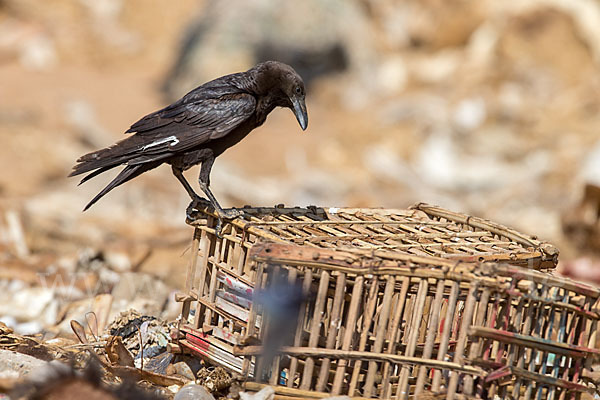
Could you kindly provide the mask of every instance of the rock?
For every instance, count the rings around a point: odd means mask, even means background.
[[[273,388],[269,386],[262,388],[259,392],[252,394],[245,392],[239,392],[240,400],[273,400],[275,396],[275,392]]]
[[[16,291],[4,290],[0,293],[0,316],[9,316],[14,318],[19,322],[26,322],[40,319],[47,308],[50,307],[55,295],[55,291],[51,288],[43,287],[33,287],[31,288],[24,288]],[[52,319],[49,317],[44,317],[44,320]]]
[[[418,81],[425,83],[440,83],[448,80],[453,76],[462,61],[461,54],[455,51],[449,50],[441,50],[433,56],[425,57],[419,57],[412,60],[409,65],[410,75],[412,76]]]
[[[38,71],[43,70],[49,70],[57,64],[58,59],[53,40],[49,37],[43,34],[39,34],[29,38],[25,41],[24,41],[20,50],[20,63],[27,69]]]
[[[203,387],[199,385],[194,384],[190,384],[181,388],[175,396],[173,400],[215,400],[215,398]]]
[[[35,321],[31,321],[27,322],[21,323],[14,325],[15,332],[21,335],[34,335],[39,333],[43,331],[45,326],[40,323],[41,322]]]
[[[485,120],[487,112],[485,102],[482,97],[471,98],[465,99],[458,103],[452,117],[454,122],[459,129],[470,131],[478,128]]]
[[[53,360],[49,362],[45,362],[41,365],[32,370],[30,374],[27,377],[28,382],[34,384],[41,384],[45,382],[50,382],[70,373],[72,369],[67,365],[57,360]]]
[[[600,141],[598,141],[592,147],[584,158],[582,168],[580,173],[583,179],[588,182],[595,185],[600,186]]]
[[[113,251],[104,253],[106,263],[111,269],[117,272],[128,272],[131,268],[131,260],[126,254],[118,252],[111,252]]]
[[[400,56],[391,56],[382,63],[376,76],[378,77],[378,91],[382,94],[394,94],[404,88],[408,79],[408,74],[404,59]]]
[[[73,334],[70,323],[74,319],[84,326],[87,325],[86,315],[93,312],[96,316],[96,321],[98,328],[98,333],[101,335],[108,320],[108,315],[112,302],[112,296],[109,294],[101,294],[93,298],[89,298],[70,303],[61,312],[61,321],[58,326],[60,332],[64,334]]]
[[[170,372],[181,376],[191,381],[195,381],[195,377],[194,374],[188,364],[182,361],[181,361],[174,364],[172,364],[172,368]]]
[[[111,316],[115,316],[121,312],[133,308],[147,315],[160,315],[166,303],[169,293],[169,289],[162,281],[147,274],[132,272],[127,272],[120,275],[120,279],[113,289],[112,293],[114,300]]]
[[[46,362],[30,356],[8,350],[0,349],[0,379],[14,379],[21,378],[31,373],[35,369],[49,364]]]
[[[163,311],[160,316],[161,320],[170,321],[176,320],[180,316],[181,312],[181,303],[175,301],[175,294],[178,293],[178,290],[172,290],[169,294],[166,304]]]

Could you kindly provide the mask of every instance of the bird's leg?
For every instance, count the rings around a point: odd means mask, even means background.
[[[186,216],[190,219],[192,219],[191,214],[192,216],[193,211],[202,208],[206,208],[212,206],[211,202],[197,195],[189,183],[185,178],[181,169],[174,166],[172,166],[172,171],[174,175],[180,182],[184,187],[186,191],[192,200],[186,211]]]
[[[199,185],[201,189],[206,195],[213,206],[217,215],[218,219],[216,230],[217,236],[221,238],[221,231],[223,219],[233,219],[243,214],[243,211],[234,209],[224,210],[220,205],[216,198],[213,194],[209,187],[210,183],[210,171],[214,162],[214,157],[210,157],[202,162],[199,180]]]

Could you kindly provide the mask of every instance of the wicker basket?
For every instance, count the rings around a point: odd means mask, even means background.
[[[464,263],[443,266],[428,264],[425,259],[404,260],[382,258],[377,260],[336,250],[313,250],[282,244],[267,243],[254,247],[251,256],[264,276],[258,280],[263,288],[268,287],[274,270],[285,271],[315,293],[305,305],[297,326],[295,342],[281,349],[283,355],[271,366],[264,368],[257,361],[254,376],[260,379],[268,370],[271,385],[286,376],[286,386],[370,398],[404,398],[421,395],[426,391],[443,392],[448,399],[463,395],[481,398],[572,398],[595,389],[586,385],[583,373],[600,354],[594,347],[597,329],[599,289],[545,273],[507,264],[487,263]],[[261,346],[243,346],[235,354],[261,356]],[[249,328],[247,334],[260,336],[266,327],[262,323],[259,330]],[[254,322],[260,310],[253,308],[248,319]]]
[[[317,398],[339,393],[366,398],[406,398],[428,392],[443,393],[446,398],[483,397],[495,394],[505,397],[526,398],[533,393],[549,397],[589,391],[582,374],[597,353],[589,343],[594,343],[598,317],[596,308],[599,290],[542,272],[555,266],[558,253],[554,247],[490,222],[425,205],[418,205],[409,210],[288,208],[246,209],[245,217],[226,224],[222,240],[214,235],[215,218],[205,214],[188,223],[195,227],[192,256],[185,291],[177,297],[183,302],[182,321],[177,347],[191,351],[255,381],[268,381],[282,395],[303,398]],[[307,297],[301,307],[292,342],[286,343],[272,364],[266,365],[262,357],[264,334],[269,318],[251,298],[255,288],[268,288],[283,275],[288,282],[300,282]],[[261,384],[249,382],[248,387],[258,388]]]

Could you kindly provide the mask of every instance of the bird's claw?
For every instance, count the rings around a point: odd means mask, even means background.
[[[244,214],[245,213],[241,210],[237,210],[239,209],[232,208],[232,209],[217,211],[217,216],[218,214],[219,218],[226,219],[234,219]]]
[[[229,219],[229,220],[234,219],[244,214],[242,210],[234,209],[230,209],[226,210],[216,210],[218,221],[217,219],[217,224],[215,228],[215,234],[219,239],[223,238],[222,234],[223,222],[224,220]]]
[[[195,198],[194,198],[188,206],[186,210],[186,215],[187,219],[193,220],[194,218],[194,214],[203,209],[211,208],[212,204],[206,199],[199,197]]]

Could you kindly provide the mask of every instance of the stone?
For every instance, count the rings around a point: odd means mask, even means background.
[[[239,392],[240,400],[273,400],[275,396],[275,392],[273,388],[269,386],[262,388],[259,392],[253,394],[245,392]]]
[[[16,379],[21,378],[29,374],[37,368],[46,366],[48,363],[31,356],[8,350],[0,349],[0,379]]]
[[[174,400],[215,400],[215,398],[203,387],[199,385],[194,384],[190,384],[181,388],[178,392],[174,397]]]

